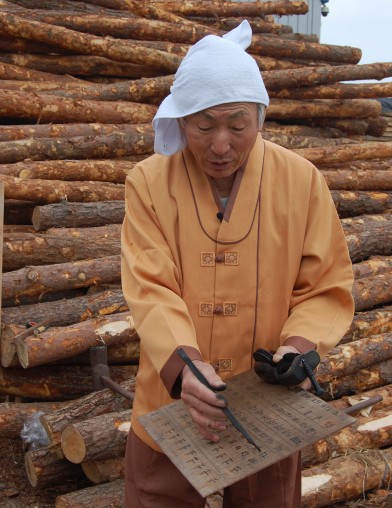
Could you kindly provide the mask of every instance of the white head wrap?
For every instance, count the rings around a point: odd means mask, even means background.
[[[153,120],[153,127],[155,131],[155,140],[154,149],[157,154],[171,155],[181,150],[186,146],[186,142],[179,127],[177,119],[206,109],[217,105],[236,102],[249,102],[261,104],[268,106],[269,98],[256,61],[244,51],[251,43],[252,31],[248,21],[244,20],[240,25],[222,37],[211,35],[205,37],[192,46],[182,61],[178,69],[171,90],[171,94],[163,100]]]

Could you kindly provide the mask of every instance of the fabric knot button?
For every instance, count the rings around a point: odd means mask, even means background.
[[[217,254],[215,257],[215,262],[219,263],[223,263],[225,260],[225,254]]]
[[[217,305],[214,309],[214,314],[221,315],[223,314],[223,307],[219,305]]]

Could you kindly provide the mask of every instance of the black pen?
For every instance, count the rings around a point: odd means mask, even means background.
[[[186,353],[182,347],[177,348],[177,352],[181,358],[190,369],[192,372],[202,384],[214,392],[219,390],[212,387],[204,376],[199,370]],[[231,410],[227,407],[221,408],[232,424],[246,439],[249,443],[253,445],[259,452],[262,452],[260,448],[255,442],[248,432],[242,425],[235,416]]]

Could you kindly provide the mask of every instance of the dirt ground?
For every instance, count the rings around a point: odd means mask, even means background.
[[[86,480],[80,477],[80,482],[69,482],[62,485],[39,490],[31,486],[28,480],[25,472],[23,442],[19,439],[0,439],[0,508],[54,508],[55,504],[55,499],[59,495],[89,486],[91,484]],[[330,508],[392,508],[392,492],[383,490],[368,494],[367,499],[362,498],[348,502],[331,505]],[[210,508],[219,508],[221,504],[218,495],[214,499],[210,499],[206,506]],[[391,497],[387,502],[388,493]]]

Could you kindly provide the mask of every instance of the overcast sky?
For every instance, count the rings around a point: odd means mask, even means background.
[[[362,49],[362,56],[360,64],[382,62],[392,62],[392,0],[329,0],[327,5],[330,11],[327,17],[322,17],[321,26],[320,42],[326,44],[332,44],[356,47]]]

